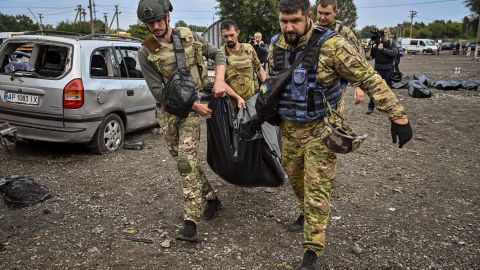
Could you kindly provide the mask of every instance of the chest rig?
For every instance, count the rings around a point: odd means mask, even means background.
[[[229,52],[225,44],[220,50],[225,53],[227,64],[225,74],[225,79],[226,83],[230,85],[237,94],[241,96],[245,100],[251,97],[255,92],[256,88],[255,81],[256,83],[255,71],[256,67],[253,61],[253,56],[254,48],[249,44],[242,43],[242,54],[232,53]]]
[[[318,59],[321,47],[324,42],[338,33],[331,30],[323,28],[317,28],[313,31],[322,31],[321,36],[317,43],[309,50],[300,64],[295,68],[289,81],[281,92],[278,102],[278,113],[283,119],[294,122],[308,122],[316,120],[323,117],[327,114],[328,110],[326,103],[327,102],[335,109],[342,95],[342,91],[345,87],[347,83],[341,80],[327,87],[317,83],[317,71]],[[301,54],[303,50],[295,51],[288,51],[279,47],[275,43],[273,51],[273,75],[279,74],[283,70],[290,67],[296,57]],[[272,38],[272,44],[278,40],[278,35]],[[312,42],[311,38],[308,42]]]

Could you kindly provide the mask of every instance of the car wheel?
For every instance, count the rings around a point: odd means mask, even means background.
[[[426,54],[426,51],[424,50],[423,49],[421,53],[423,54]]]
[[[92,140],[88,146],[93,153],[98,154],[102,154],[115,151],[119,149],[123,143],[124,139],[124,133],[125,131],[123,122],[121,118],[116,114],[111,114],[104,118],[104,119],[99,126]]]

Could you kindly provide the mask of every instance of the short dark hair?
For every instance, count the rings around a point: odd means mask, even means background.
[[[295,13],[299,10],[301,10],[303,15],[306,15],[307,13],[310,9],[310,4],[309,0],[281,0],[278,4],[278,8],[280,13],[290,14],[294,14]]]
[[[233,27],[236,30],[238,30],[238,27],[236,23],[232,20],[225,20],[221,23],[220,30],[220,31],[225,30],[227,30]]]
[[[320,5],[321,6],[324,8],[325,8],[330,5],[332,5],[332,6],[335,12],[337,9],[337,0],[317,0],[316,6]]]

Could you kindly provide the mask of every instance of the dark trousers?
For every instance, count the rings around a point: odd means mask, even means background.
[[[378,69],[376,70],[379,74],[386,82],[389,87],[391,87],[392,82],[391,80],[391,76],[393,72],[393,71],[392,67],[391,69]],[[375,108],[374,101],[374,100],[375,99],[371,98],[368,105],[368,108],[372,110]]]

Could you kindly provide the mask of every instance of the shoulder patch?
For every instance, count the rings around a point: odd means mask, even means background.
[[[143,45],[147,48],[150,53],[154,53],[156,50],[160,48],[160,45],[158,41],[152,36],[143,41]]]

